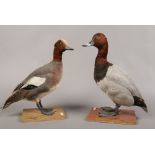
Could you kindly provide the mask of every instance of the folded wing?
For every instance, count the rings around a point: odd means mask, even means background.
[[[129,77],[127,73],[118,66],[116,65],[112,65],[114,66],[109,67],[109,69],[106,76],[107,79],[116,83],[122,86],[127,89],[131,92],[132,96],[136,96],[140,98],[142,98],[142,97],[139,91],[135,85]]]

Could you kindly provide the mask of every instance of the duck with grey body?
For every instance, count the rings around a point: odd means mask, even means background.
[[[73,50],[73,49],[69,47],[66,41],[62,39],[57,41],[54,46],[53,59],[51,62],[39,68],[33,72],[18,85],[14,90],[12,94],[6,101],[2,109],[4,109],[8,107],[13,103],[24,99],[35,102],[38,108],[41,112],[43,114],[47,115],[51,115],[55,112],[54,111],[53,109],[48,109],[44,108],[42,104],[41,105],[41,100],[43,97],[56,89],[61,79],[62,75],[63,67],[62,60],[62,56],[65,51],[69,50]]]
[[[92,46],[96,47],[98,49],[98,53],[96,58],[95,65],[94,74],[94,78],[97,84],[102,91],[109,96],[111,100],[115,103],[116,107],[115,109],[108,108],[103,108],[103,111],[99,113],[99,116],[103,116],[108,115],[110,114],[115,115],[119,114],[119,110],[120,106],[138,106],[142,108],[143,108],[143,110],[147,112],[147,107],[139,91],[135,85],[129,77],[127,73],[118,66],[111,63],[107,61],[108,49],[108,43],[107,39],[105,35],[101,33],[96,33],[93,37],[90,43],[83,45],[83,47],[87,47]]]

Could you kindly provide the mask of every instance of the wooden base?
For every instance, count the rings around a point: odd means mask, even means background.
[[[21,121],[24,122],[34,122],[45,121],[60,120],[64,120],[65,118],[65,114],[63,108],[54,108],[54,109],[56,112],[52,115],[45,115],[40,112],[40,110],[36,109],[24,109],[21,115]]]
[[[115,116],[108,116],[100,117],[97,115],[99,111],[100,113],[101,109],[102,108],[92,108],[92,109],[88,115],[87,118],[88,121],[96,122],[105,123],[123,124],[126,125],[135,125],[136,123],[136,116],[134,111],[132,110],[123,110],[121,109],[119,113],[119,115]]]

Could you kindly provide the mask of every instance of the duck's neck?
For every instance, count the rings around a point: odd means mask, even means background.
[[[105,64],[109,61],[107,61],[108,47],[108,42],[106,42],[103,46],[98,48],[98,53],[96,59],[95,64]]]
[[[53,61],[60,62],[62,62],[62,52],[60,52],[60,50],[56,47],[54,48],[53,57]]]

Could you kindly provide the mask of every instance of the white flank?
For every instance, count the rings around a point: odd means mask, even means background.
[[[28,80],[26,84],[22,86],[22,88],[27,87],[29,85],[34,85],[38,87],[39,86],[43,84],[44,82],[45,84],[46,78],[36,77],[32,77],[32,78]]]
[[[104,79],[100,80],[97,84],[101,89],[103,91],[112,99],[112,101],[116,103],[121,105],[130,106],[134,104],[134,101],[133,96],[136,96],[141,97],[141,96],[138,90],[132,81],[128,76],[128,74],[119,67],[115,65],[114,65],[110,67],[109,68],[106,75]]]

